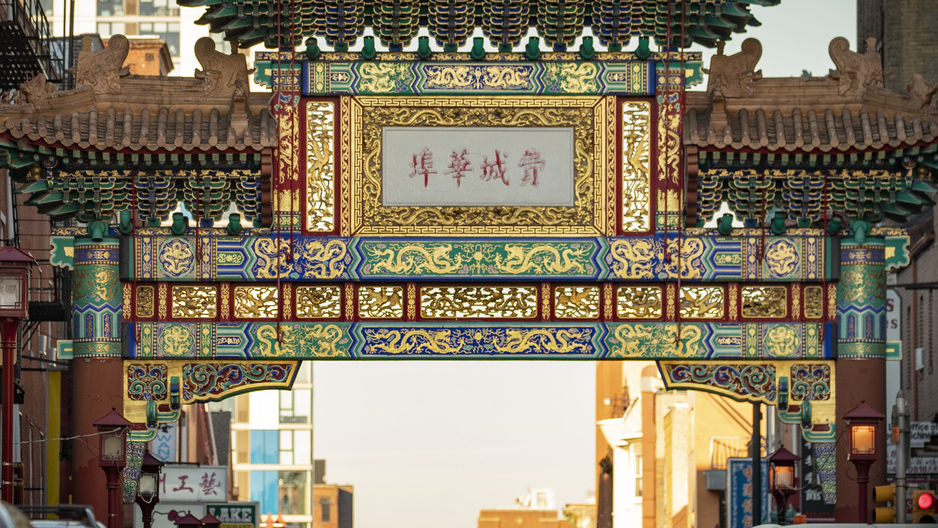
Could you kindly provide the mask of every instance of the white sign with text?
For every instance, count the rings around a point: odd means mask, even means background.
[[[228,492],[227,467],[223,466],[209,466],[168,464],[163,466],[160,475],[160,500],[179,502],[201,502],[226,500]]]
[[[486,127],[383,127],[382,132],[382,206],[574,206],[574,130],[568,127],[532,127],[528,128]]]

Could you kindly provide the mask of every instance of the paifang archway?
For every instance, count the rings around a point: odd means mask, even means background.
[[[703,389],[779,406],[782,419],[805,423],[804,434],[813,442],[833,439],[838,408],[836,372],[852,361],[880,365],[885,359],[885,271],[906,264],[908,237],[902,229],[869,227],[886,216],[901,218],[925,203],[922,193],[934,190],[919,177],[934,164],[933,141],[913,119],[923,108],[884,90],[843,61],[842,77],[809,87],[830,95],[817,104],[861,105],[857,119],[791,111],[789,80],[759,78],[754,72],[756,43],[711,63],[708,92],[684,92],[702,80],[700,57],[692,53],[568,53],[426,54],[393,52],[372,55],[309,52],[309,61],[288,53],[258,53],[256,79],[275,89],[269,109],[248,91],[243,58],[202,50],[204,73],[196,79],[150,81],[120,76],[121,57],[104,55],[86,85],[98,105],[111,107],[88,128],[73,118],[70,137],[55,110],[65,97],[38,91],[31,115],[5,124],[9,165],[49,215],[79,215],[89,229],[66,228],[56,233],[54,262],[76,269],[73,357],[120,360],[124,415],[138,424],[133,440],[151,439],[159,424],[178,419],[180,406],[261,388],[290,386],[300,360],[421,358],[656,359],[668,387]],[[877,104],[907,115],[911,127],[871,123]],[[177,101],[154,109],[132,97],[156,86]],[[254,227],[213,225],[233,201]],[[748,227],[735,228],[724,216],[714,228],[704,227],[724,202]],[[180,200],[195,218],[193,226],[174,209]]]

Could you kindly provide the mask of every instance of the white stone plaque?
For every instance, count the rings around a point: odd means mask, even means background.
[[[387,206],[574,206],[574,132],[572,127],[541,127],[521,128],[499,127],[382,127],[382,205]]]

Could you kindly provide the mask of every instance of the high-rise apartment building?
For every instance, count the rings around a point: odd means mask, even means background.
[[[229,408],[233,407],[231,454],[233,490],[236,500],[258,501],[261,516],[282,514],[285,523],[310,528],[313,522],[313,482],[314,468],[312,446],[312,389],[311,364],[307,362],[301,366],[291,391],[269,390],[253,392],[232,398]]]

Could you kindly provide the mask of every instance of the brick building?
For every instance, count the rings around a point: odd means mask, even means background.
[[[924,388],[938,386],[938,374],[935,370],[935,320],[938,315],[938,293],[934,289],[938,283],[938,250],[933,244],[936,218],[930,210],[910,220],[910,248],[913,258],[909,266],[900,271],[896,279],[897,289],[902,301],[902,340],[901,387],[905,395],[912,403],[912,420],[926,421],[938,418],[938,392]],[[859,43],[872,36],[880,42],[883,67],[886,72],[885,87],[904,94],[918,72],[927,83],[938,83],[938,49],[934,45],[932,33],[938,21],[938,4],[930,0],[857,0],[857,39]],[[928,85],[927,89],[934,90],[935,85]]]
[[[857,43],[863,43],[868,37],[874,37],[881,46],[882,65],[887,74],[884,81],[885,87],[903,94],[917,72],[929,81],[938,80],[938,48],[934,47],[933,36],[934,28],[938,23],[938,5],[932,0],[857,0]]]

